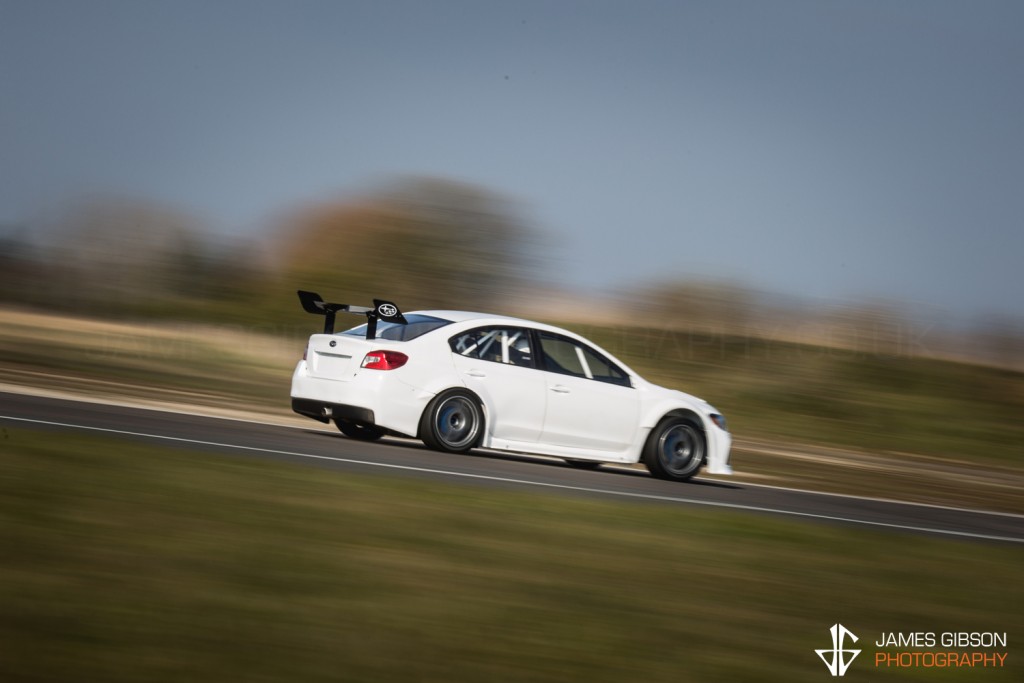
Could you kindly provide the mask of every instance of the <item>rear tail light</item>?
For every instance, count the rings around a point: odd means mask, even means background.
[[[364,358],[361,364],[361,368],[380,370],[391,370],[399,368],[406,364],[408,360],[408,356],[400,352],[394,351],[370,351]]]

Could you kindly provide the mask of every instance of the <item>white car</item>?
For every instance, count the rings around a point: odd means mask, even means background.
[[[603,463],[644,463],[654,477],[680,481],[691,478],[703,464],[711,474],[732,474],[729,459],[731,440],[724,417],[703,399],[651,384],[608,353],[577,334],[549,325],[511,317],[459,311],[427,310],[403,315],[393,303],[374,299],[374,308],[327,303],[316,293],[298,291],[305,311],[326,316],[324,333],[311,335],[305,354],[294,370],[291,387],[293,411],[328,424],[332,420],[344,435],[361,440],[375,440],[386,434],[420,438],[429,448],[458,453],[480,448],[556,456],[578,467],[596,467]],[[366,315],[366,324],[335,334],[334,315],[339,311]]]

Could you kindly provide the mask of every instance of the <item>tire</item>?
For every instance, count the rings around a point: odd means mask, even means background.
[[[341,433],[350,438],[361,441],[374,441],[378,440],[384,435],[384,431],[374,425],[370,425],[353,422],[346,420],[335,420],[335,424]]]
[[[484,421],[481,404],[474,394],[465,390],[456,389],[439,394],[428,405],[421,418],[419,430],[420,437],[429,448],[450,453],[466,453],[478,444],[483,430]]]
[[[643,462],[654,477],[675,481],[687,481],[695,475],[703,463],[707,451],[705,435],[698,422],[692,418],[677,416],[669,416],[662,419],[649,436],[644,448]]]
[[[598,469],[602,463],[598,461],[569,459],[564,460],[570,466],[576,469],[591,470]]]

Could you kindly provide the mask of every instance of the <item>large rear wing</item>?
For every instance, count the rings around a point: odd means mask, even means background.
[[[298,290],[298,295],[303,308],[308,313],[325,316],[324,329],[323,334],[334,334],[335,316],[338,311],[356,314],[365,314],[367,321],[366,339],[375,339],[378,320],[400,324],[407,324],[407,321],[394,303],[385,300],[373,299],[373,308],[325,302],[317,293],[302,290]]]

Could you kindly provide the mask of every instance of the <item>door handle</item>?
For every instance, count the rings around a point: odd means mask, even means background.
[[[550,387],[550,390],[557,393],[567,394],[571,392],[569,388],[562,385],[557,385]]]
[[[479,378],[483,378],[487,376],[484,372],[478,370],[473,369],[465,371],[468,376]]]

